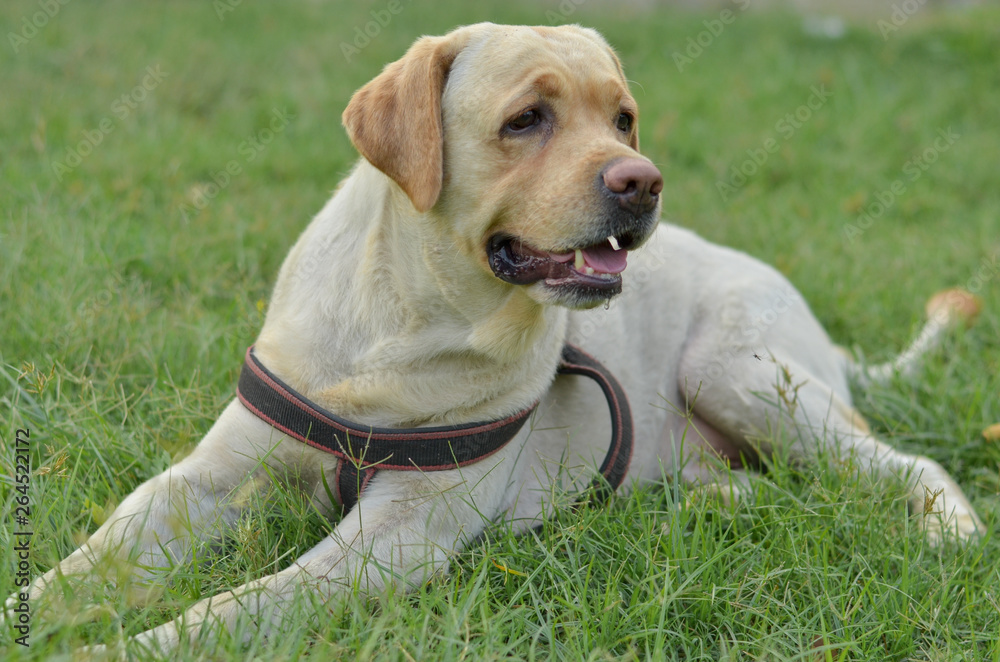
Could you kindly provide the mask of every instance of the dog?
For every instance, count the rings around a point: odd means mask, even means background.
[[[638,110],[615,52],[597,32],[576,26],[529,27],[476,24],[439,37],[424,37],[352,97],[342,120],[362,158],[291,250],[280,271],[261,333],[247,359],[239,392],[191,455],[138,487],[79,549],[30,585],[30,599],[41,599],[66,576],[90,574],[109,559],[137,581],[152,579],[156,569],[190,559],[194,541],[215,537],[238,518],[250,493],[291,475],[320,508],[344,514],[332,533],[284,570],[193,605],[181,618],[138,635],[137,643],[167,652],[187,636],[205,642],[243,617],[266,629],[280,627],[284,605],[304,587],[331,602],[355,590],[376,597],[390,586],[413,587],[448,568],[450,556],[494,525],[522,532],[540,524],[558,496],[659,481],[676,474],[729,502],[749,492],[745,463],[779,450],[800,463],[817,462],[823,447],[858,467],[905,483],[920,514],[930,499],[935,513],[919,517],[931,541],[974,536],[983,526],[956,482],[931,459],[901,453],[875,437],[851,403],[849,382],[903,373],[953,325],[971,320],[978,308],[973,296],[955,289],[931,299],[929,322],[913,347],[894,363],[864,369],[834,345],[795,289],[774,268],[660,221],[662,176],[654,164],[639,153]],[[396,446],[378,456],[375,443],[400,428],[424,435],[436,458],[419,463]],[[473,429],[486,436],[507,430],[461,458],[449,435]],[[283,415],[265,412],[254,390],[288,404]],[[310,435],[329,424],[338,446],[323,449]]]

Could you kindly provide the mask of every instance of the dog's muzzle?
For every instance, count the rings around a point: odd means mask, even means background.
[[[653,231],[658,221],[659,197],[663,185],[662,178],[657,168],[646,159],[628,158],[611,162],[599,173],[595,184],[603,201],[598,208],[590,238],[568,246],[546,249],[534,246],[525,238],[500,233],[490,238],[487,248],[489,264],[494,274],[503,281],[518,285],[530,285],[541,281],[547,288],[569,291],[575,302],[609,299],[622,291],[622,273],[626,268],[628,251],[640,245]]]

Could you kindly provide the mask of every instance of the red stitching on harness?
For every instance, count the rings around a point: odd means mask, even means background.
[[[255,416],[291,437],[335,456],[338,460],[335,476],[335,499],[343,506],[349,496],[351,505],[355,502],[378,470],[414,471],[441,471],[467,466],[492,456],[513,439],[538,403],[509,417],[487,423],[395,431],[371,427],[365,429],[340,420],[297,393],[270,373],[256,357],[252,346],[246,351],[244,368],[237,391],[238,399]],[[609,405],[612,417],[613,437],[600,471],[613,492],[623,481],[631,461],[633,432],[628,398],[616,380],[595,358],[578,348],[567,345],[558,370],[559,374],[574,374],[592,379],[599,384]],[[348,461],[355,466],[356,488],[342,485],[343,471]],[[363,442],[362,458],[354,458],[350,442],[352,435]],[[448,448],[430,448],[411,444],[449,441]],[[364,464],[364,455],[375,451],[386,456]],[[406,457],[407,463],[394,464],[389,461],[398,453]],[[611,494],[598,482],[594,482],[595,494]],[[441,459],[450,453],[453,461],[428,464],[435,459]],[[302,414],[298,415],[283,407],[289,403]],[[391,442],[399,442],[411,447],[386,445]],[[262,410],[264,406],[273,408],[269,414]],[[574,354],[578,354],[577,361],[570,361]],[[315,439],[310,438],[314,433],[320,435]]]

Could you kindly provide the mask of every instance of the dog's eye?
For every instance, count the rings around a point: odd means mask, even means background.
[[[616,128],[623,133],[628,133],[631,129],[633,122],[633,117],[627,113],[620,113],[617,118],[616,123]]]
[[[541,120],[541,115],[539,111],[535,109],[530,109],[525,111],[518,116],[507,123],[507,128],[514,132],[522,132],[538,124]]]

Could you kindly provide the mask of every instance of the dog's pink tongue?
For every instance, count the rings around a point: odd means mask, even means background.
[[[593,271],[611,274],[616,274],[621,272],[626,268],[627,262],[627,250],[615,250],[609,245],[600,245],[600,246],[589,248],[582,251],[585,264],[595,270]]]

